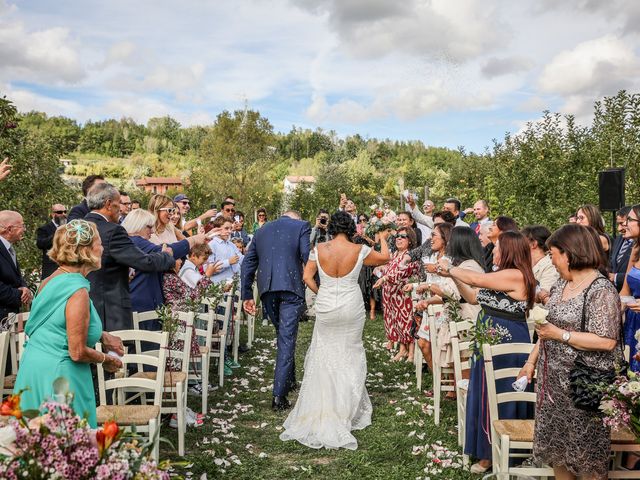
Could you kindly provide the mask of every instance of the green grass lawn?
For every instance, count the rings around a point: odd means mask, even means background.
[[[176,467],[176,471],[188,477],[199,478],[206,472],[208,478],[249,479],[293,479],[303,478],[326,479],[402,479],[445,478],[458,479],[477,478],[461,468],[462,459],[456,443],[456,402],[444,401],[440,426],[435,426],[429,412],[430,399],[416,389],[413,364],[391,362],[383,345],[385,340],[382,321],[379,316],[376,321],[367,321],[364,336],[369,372],[367,386],[374,408],[372,425],[362,431],[354,432],[359,444],[358,450],[313,450],[294,442],[281,442],[278,437],[288,412],[276,413],[271,410],[271,389],[275,359],[274,329],[270,326],[256,325],[256,340],[251,350],[240,357],[242,368],[235,370],[233,377],[226,377],[224,387],[210,394],[209,403],[210,412],[203,427],[187,429],[185,468]],[[302,380],[304,357],[312,335],[314,322],[300,323],[296,355],[298,379]],[[452,467],[442,468],[432,457],[451,457]],[[164,427],[162,434],[176,444],[177,438],[174,430]],[[201,402],[195,397],[190,397],[190,406],[197,412]],[[160,456],[177,460],[170,450],[164,449]],[[431,378],[425,373],[422,385],[429,389]],[[297,397],[291,394],[290,399],[294,403]]]

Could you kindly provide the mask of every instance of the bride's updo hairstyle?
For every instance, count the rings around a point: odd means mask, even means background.
[[[338,211],[331,216],[328,227],[328,234],[334,238],[337,234],[344,234],[351,240],[356,233],[356,227],[355,223],[349,214],[343,211]]]

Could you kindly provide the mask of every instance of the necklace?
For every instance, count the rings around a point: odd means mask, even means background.
[[[580,287],[584,282],[592,276],[593,275],[586,275],[585,278],[576,285],[572,287],[567,283],[567,287],[570,291],[574,291]]]
[[[73,272],[66,269],[60,266],[57,268],[63,272],[68,273],[79,273],[77,272]]]

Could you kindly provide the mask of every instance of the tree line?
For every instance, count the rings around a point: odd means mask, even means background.
[[[361,211],[368,211],[370,205],[385,202],[398,209],[402,188],[423,193],[426,185],[437,206],[448,196],[457,196],[466,207],[481,197],[489,202],[493,215],[511,215],[522,224],[542,223],[552,228],[561,225],[580,204],[598,202],[597,173],[611,165],[626,168],[626,195],[629,205],[639,201],[640,172],[637,159],[640,142],[640,94],[623,91],[595,102],[591,125],[578,125],[574,117],[545,111],[541,121],[530,123],[517,134],[506,133],[501,140],[494,139],[482,153],[428,146],[419,141],[400,141],[364,138],[357,134],[342,139],[331,131],[292,128],[288,133],[276,132],[268,119],[255,110],[222,111],[211,125],[184,127],[172,117],[151,118],[145,126],[130,119],[90,121],[80,124],[74,119],[37,112],[18,113],[9,98],[0,101],[0,149],[12,159],[13,174],[0,185],[1,207],[20,211],[25,217],[28,238],[23,244],[29,268],[40,264],[34,241],[36,227],[44,221],[53,202],[72,203],[79,201],[80,191],[64,183],[59,158],[70,157],[77,162],[69,171],[80,176],[90,173],[103,173],[118,185],[142,175],[173,175],[188,179],[186,189],[196,211],[203,211],[230,193],[249,217],[254,208],[265,207],[273,218],[283,207],[282,185],[285,175],[313,175],[317,182],[298,188],[286,201],[287,206],[300,210],[305,218],[312,220],[320,208],[335,209],[342,191],[354,200]]]

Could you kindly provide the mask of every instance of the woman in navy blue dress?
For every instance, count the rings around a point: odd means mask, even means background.
[[[639,245],[640,237],[640,205],[634,205],[627,218],[626,223],[626,229],[624,237],[635,241],[629,262],[627,273],[622,290],[620,292],[620,297],[631,296],[636,298],[635,302],[625,301],[625,320],[623,333],[625,345],[630,346],[630,367],[633,371],[640,372],[640,356],[637,348],[638,342],[635,338],[636,331],[640,329],[640,249]]]
[[[482,305],[482,310],[477,322],[485,322],[489,317],[494,325],[502,327],[509,332],[509,336],[502,339],[502,343],[531,343],[526,321],[526,314],[534,304],[536,292],[536,282],[532,270],[529,244],[525,237],[518,232],[506,231],[501,234],[494,248],[494,264],[499,267],[498,271],[490,273],[480,273],[452,266],[446,259],[440,259],[439,266],[443,275],[449,275],[454,279],[462,295],[469,303]],[[471,468],[472,473],[483,473],[491,467],[491,440],[489,410],[486,389],[486,381],[483,361],[477,359],[471,369],[467,401],[466,422],[465,454],[478,460]],[[513,402],[504,404],[499,407],[500,419],[526,419],[532,415],[526,403]],[[527,355],[515,354],[494,357],[494,365],[496,369],[512,367],[519,368],[526,361]],[[496,389],[498,393],[509,390],[514,379],[507,378],[496,382]]]

